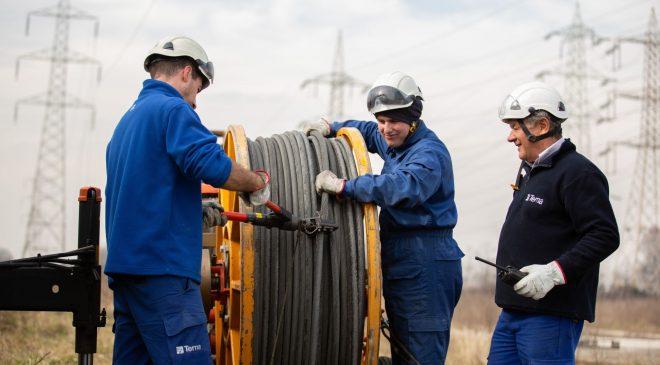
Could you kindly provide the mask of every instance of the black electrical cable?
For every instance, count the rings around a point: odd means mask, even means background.
[[[255,265],[254,274],[254,280],[266,283],[268,278],[263,273],[265,253],[263,245],[265,232],[261,230],[255,230],[253,234],[254,238]],[[254,309],[253,316],[254,320],[253,329],[254,333],[262,333],[265,322],[263,318],[263,310],[265,302],[263,298],[264,294],[263,291],[254,291]],[[265,169],[259,144],[251,141],[248,141],[248,148],[251,164],[254,169]],[[255,358],[260,359],[262,352],[262,344],[263,338],[260,336],[254,338],[253,349]],[[256,211],[263,211],[263,207],[259,207]]]
[[[271,175],[271,200],[300,217],[311,217],[317,214],[339,225],[337,230],[309,236],[305,234],[254,226],[255,282],[253,324],[253,364],[359,364],[361,357],[365,309],[365,258],[363,215],[360,206],[352,201],[315,193],[314,179],[320,171],[329,169],[342,178],[353,178],[357,176],[353,154],[344,139],[325,138],[315,131],[309,136],[296,131],[248,142],[251,169],[266,169]],[[259,207],[254,211],[265,212],[265,208]]]

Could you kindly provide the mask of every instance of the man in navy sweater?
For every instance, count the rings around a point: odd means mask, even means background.
[[[599,263],[616,250],[619,244],[618,229],[609,199],[607,179],[595,165],[576,151],[576,147],[570,140],[562,138],[561,125],[568,116],[565,104],[556,90],[540,81],[520,85],[505,99],[500,109],[499,118],[512,128],[507,140],[517,146],[518,156],[522,161],[513,189],[513,195],[500,236],[496,263],[521,268],[527,275],[512,287],[497,280],[495,302],[502,310],[492,338],[488,364],[573,364],[584,320],[594,322]]]
[[[213,81],[213,66],[200,44],[187,37],[168,37],[156,44],[145,59],[144,66],[152,78],[145,81],[138,97],[119,122],[107,147],[106,228],[108,256],[105,270],[114,293],[114,364],[209,364],[211,360],[205,315],[200,294],[201,247],[202,229],[201,182],[235,191],[251,192],[249,198],[254,205],[268,200],[267,173],[255,173],[241,167],[228,158],[216,141],[216,137],[204,127],[195,111],[197,94]]]

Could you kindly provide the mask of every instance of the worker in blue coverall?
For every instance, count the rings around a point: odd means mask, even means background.
[[[449,341],[451,319],[462,289],[461,259],[464,255],[453,238],[452,231],[457,222],[457,212],[454,200],[454,185],[451,159],[447,148],[420,118],[422,110],[422,92],[411,77],[400,72],[392,72],[380,76],[368,93],[367,104],[369,111],[375,115],[377,122],[351,121],[329,123],[323,119],[306,127],[306,131],[317,130],[326,136],[333,136],[341,127],[356,127],[365,139],[369,152],[378,154],[385,162],[380,175],[368,174],[349,180],[337,177],[331,171],[322,171],[317,177],[315,183],[318,192],[325,192],[367,203],[375,203],[381,207],[380,217],[383,290],[388,319],[391,325],[391,334],[400,341],[420,364],[433,364],[444,363]],[[393,364],[414,363],[400,352],[393,351]]]
[[[498,117],[511,128],[507,141],[515,144],[521,163],[513,189],[513,195],[500,236],[496,261],[499,265],[516,267],[528,274],[512,287],[498,280],[496,285],[495,302],[502,310],[493,334],[487,362],[492,365],[553,364],[574,364],[576,350],[585,320],[594,322],[598,283],[599,263],[616,250],[619,244],[619,235],[616,221],[609,199],[608,184],[605,176],[592,162],[576,151],[576,146],[568,139],[563,138],[561,125],[568,117],[567,107],[558,92],[548,85],[540,82],[522,84],[504,99]]]
[[[202,47],[192,39],[185,37],[167,37],[156,44],[147,55],[143,66],[152,78],[144,81],[142,91],[120,120],[107,147],[106,226],[108,254],[105,270],[114,294],[114,364],[211,364],[211,357],[206,318],[200,292],[202,241],[202,227],[201,182],[231,190],[248,192],[252,204],[264,203],[268,198],[268,173],[255,173],[241,167],[228,158],[216,141],[216,137],[204,127],[195,111],[197,94],[213,81],[213,66]]]

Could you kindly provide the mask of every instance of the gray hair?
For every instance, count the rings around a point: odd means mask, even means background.
[[[550,123],[550,130],[554,130],[553,136],[562,137],[561,124],[564,120],[559,119],[555,117],[550,113],[544,110],[537,110],[532,114],[523,120],[523,121],[528,128],[533,128],[537,125],[539,121],[543,119],[547,119]]]

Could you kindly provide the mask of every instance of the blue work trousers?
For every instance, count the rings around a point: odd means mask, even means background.
[[[463,255],[448,231],[442,235],[430,233],[428,235],[411,233],[398,235],[382,235],[381,247],[383,279],[383,291],[388,319],[390,323],[392,336],[400,340],[421,365],[444,363],[450,338],[450,327],[454,309],[459,299],[462,288],[462,271],[460,259]],[[392,361],[394,365],[412,363],[392,349]]]
[[[207,329],[207,320],[201,299],[199,284],[188,278],[172,276],[151,276],[113,275],[110,286],[114,293],[114,326],[115,340],[113,352],[113,364],[122,365],[163,364],[211,364],[210,344]]]
[[[555,316],[535,314],[506,310],[502,310],[493,334],[488,359],[488,365],[554,365],[575,364],[575,351],[579,341],[584,321]]]

